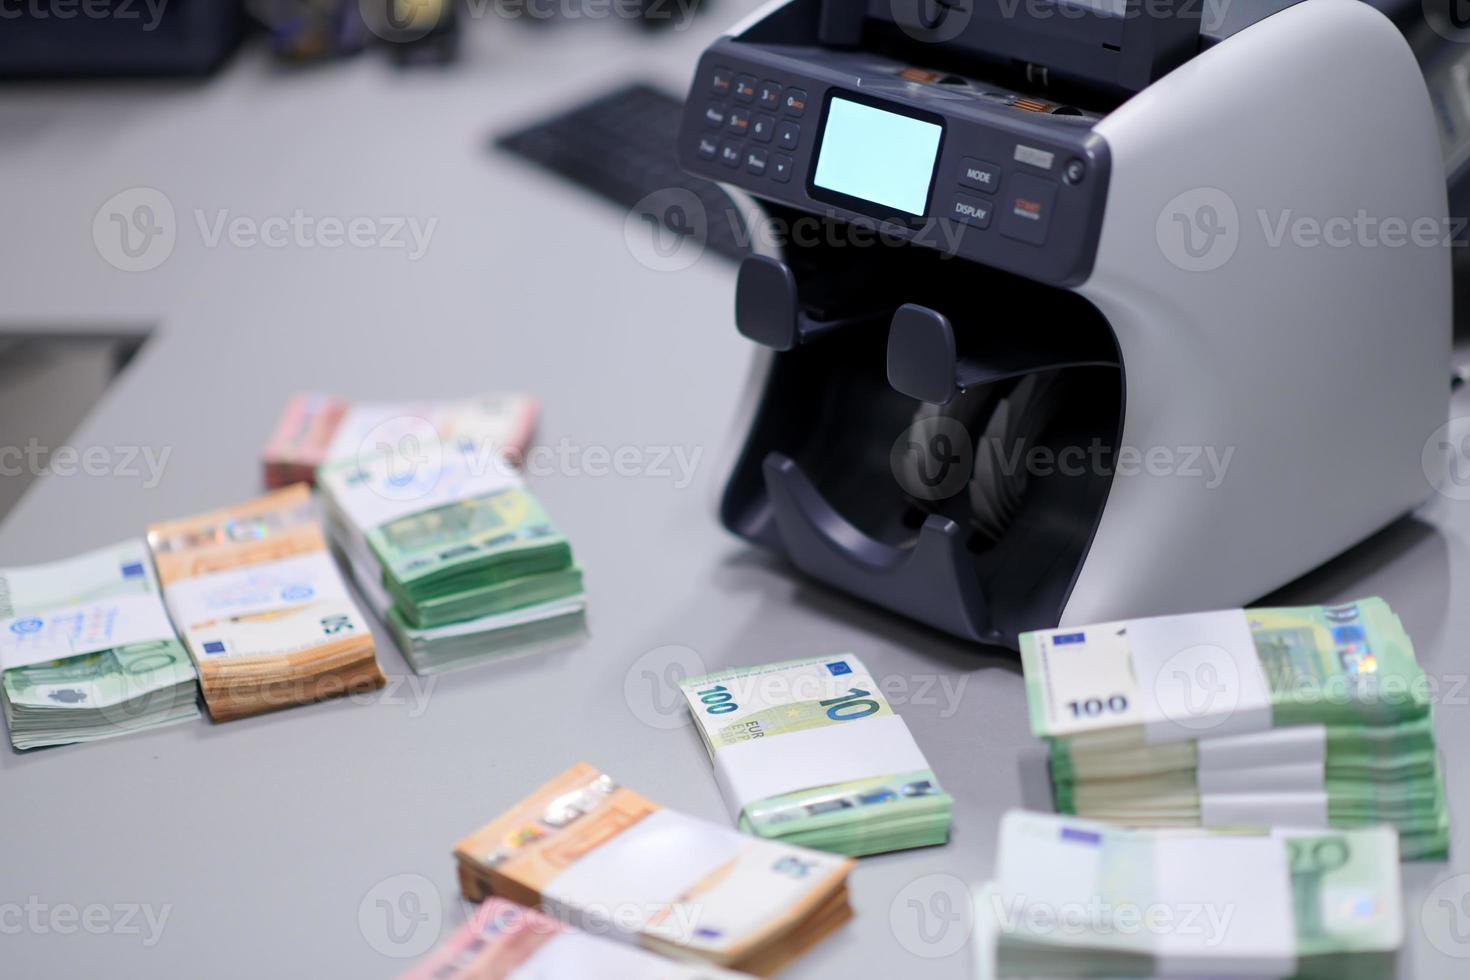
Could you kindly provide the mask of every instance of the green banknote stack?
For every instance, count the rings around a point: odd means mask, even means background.
[[[995,880],[975,890],[973,946],[980,980],[1003,977],[1283,977],[1358,980],[1390,977],[1405,934],[1397,843],[1392,828],[1257,831],[1253,832],[1131,830],[1073,818],[1013,811],[1002,817]]]
[[[362,592],[386,623],[415,671],[430,674],[502,656],[559,646],[585,632],[585,604],[581,568],[574,562],[570,545],[507,462],[450,450],[430,465],[404,459],[391,451],[327,464],[318,473],[328,532],[344,555]]]
[[[1339,606],[1236,610],[1023,634],[1021,644],[1032,730],[1049,745],[1053,787],[1060,812],[1136,826],[1168,827],[1273,825],[1348,828],[1393,825],[1405,859],[1442,859],[1448,849],[1448,817],[1427,681],[1402,623],[1382,599],[1370,598]]]
[[[139,538],[55,563],[0,570],[0,667],[4,667],[0,696],[11,741],[17,749],[89,741],[199,718],[196,670],[166,615],[146,542]]]
[[[842,654],[756,667],[742,667],[684,681],[681,687],[712,760],[719,786],[741,830],[783,842],[855,856],[943,843],[948,837],[952,799],[941,787],[902,719],[894,713],[873,677],[855,656]]]

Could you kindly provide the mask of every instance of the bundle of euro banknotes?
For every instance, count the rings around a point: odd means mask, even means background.
[[[737,980],[748,975],[701,964],[675,962],[613,938],[577,930],[542,912],[493,897],[476,908],[461,927],[401,980],[583,980],[592,976],[612,980]]]
[[[538,409],[535,399],[518,393],[489,393],[461,399],[432,401],[354,402],[328,394],[302,393],[290,398],[262,454],[265,484],[275,489],[299,482],[313,483],[317,469],[326,463],[385,450],[422,453],[452,449],[461,452],[522,458],[533,432]]]
[[[493,895],[549,913],[590,933],[611,934],[663,955],[768,976],[832,932],[851,916],[846,887],[852,859],[752,836],[662,808],[584,763],[564,772],[458,844],[455,850],[462,894],[477,903]]]
[[[230,720],[278,708],[380,687],[387,682],[376,660],[373,637],[327,549],[325,537],[314,516],[308,487],[297,485],[239,505],[149,527],[148,538],[169,611],[197,667],[205,703],[215,720]]]
[[[943,790],[902,718],[894,713],[873,677],[855,655],[842,654],[764,666],[736,668],[682,682],[681,687],[714,765],[717,782],[740,829],[769,839],[856,856],[943,843],[948,837],[952,799]]]
[[[1383,599],[1371,598],[1336,606],[1238,610],[1156,618],[1023,634],[1021,645],[1032,730],[1049,745],[1053,786],[1060,812],[1136,826],[1303,826],[1348,829],[1387,824],[1396,828],[1404,859],[1442,858],[1448,849],[1448,818],[1427,682],[1405,629]]]
[[[140,538],[60,561],[25,567],[0,569],[0,697],[11,741],[19,749],[89,741],[199,718],[196,672],[166,613],[146,543]]]
[[[561,645],[585,632],[585,605],[581,568],[574,562],[571,548],[507,459],[449,450],[427,465],[387,450],[326,464],[317,475],[328,527],[362,592],[393,633],[408,662],[421,674],[435,673],[487,659]]]
[[[1355,829],[1187,830],[1135,830],[1070,817],[1013,811],[1002,817],[995,880],[975,890],[973,947],[979,978],[1178,977],[1293,977],[1299,980],[1362,980],[1392,976],[1395,957],[1405,935],[1396,834],[1390,826]]]

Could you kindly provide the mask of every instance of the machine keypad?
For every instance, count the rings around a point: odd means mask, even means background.
[[[789,183],[796,163],[789,152],[773,152],[756,144],[773,144],[782,151],[796,151],[800,146],[801,126],[791,118],[805,114],[808,100],[807,92],[772,79],[758,80],[753,75],[736,72],[728,67],[715,67],[709,77],[709,91],[718,97],[706,106],[703,117],[707,128],[723,131],[730,138],[720,139],[716,136],[700,137],[695,151],[701,159],[717,159],[728,168],[742,171],[754,177],[767,177],[778,183]],[[755,111],[742,107],[738,103],[752,103],[759,108]],[[777,113],[787,118],[777,118]]]

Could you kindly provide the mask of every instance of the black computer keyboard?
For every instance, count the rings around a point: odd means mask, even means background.
[[[642,83],[633,84],[512,133],[496,138],[495,145],[544,167],[629,209],[653,197],[654,202],[668,197],[658,193],[678,188],[696,195],[706,214],[700,233],[705,235],[705,248],[738,261],[751,253],[750,239],[731,199],[717,184],[686,174],[677,163],[676,141],[683,109],[683,101]],[[655,208],[651,216],[677,235],[691,232],[686,212],[678,208]]]

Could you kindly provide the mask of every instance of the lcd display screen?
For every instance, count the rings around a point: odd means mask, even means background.
[[[812,184],[817,187],[916,216],[924,216],[943,130],[942,125],[839,97],[831,98]]]

